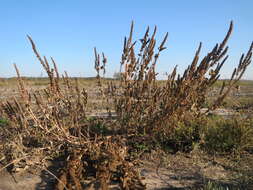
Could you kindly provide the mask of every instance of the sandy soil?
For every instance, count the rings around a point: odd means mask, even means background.
[[[143,183],[147,185],[147,190],[184,189],[198,189],[209,181],[218,182],[221,184],[227,185],[229,187],[234,186],[233,182],[230,179],[231,174],[231,170],[226,169],[220,164],[211,160],[213,159],[202,159],[205,157],[198,157],[198,155],[191,155],[190,157],[186,155],[177,154],[175,155],[171,155],[165,159],[162,163],[155,161],[143,161],[139,168],[140,174],[143,178]],[[0,190],[52,190],[55,179],[48,172],[44,171],[38,171],[34,174],[24,171],[17,174],[12,175],[5,170],[0,172]],[[47,168],[52,172],[54,172],[55,168],[51,167]],[[113,190],[119,189],[114,187]],[[154,160],[158,160],[155,157]]]

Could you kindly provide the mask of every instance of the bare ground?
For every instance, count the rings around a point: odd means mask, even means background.
[[[240,171],[236,170],[233,166],[238,165],[243,169],[244,165],[249,165],[253,163],[252,158],[248,158],[240,163],[234,163],[225,158],[211,157],[207,155],[200,155],[203,153],[194,153],[186,154],[178,153],[178,154],[163,156],[159,158],[156,156],[147,156],[150,158],[144,160],[139,167],[140,174],[143,179],[143,183],[147,185],[147,190],[184,189],[199,189],[201,188],[210,181],[223,185],[225,187],[235,187],[241,189],[253,189],[251,182],[239,177],[235,178],[235,176],[240,176]],[[47,170],[36,170],[31,173],[27,171],[23,170],[16,174],[12,175],[5,170],[0,172],[0,190],[52,190],[56,180],[50,173],[49,175],[48,170],[57,175],[56,164],[48,166]],[[116,185],[110,189],[119,189]],[[251,174],[253,174],[251,170]]]

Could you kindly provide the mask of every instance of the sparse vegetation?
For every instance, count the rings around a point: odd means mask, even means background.
[[[41,57],[31,37],[27,36],[34,52],[40,63],[47,74],[48,78],[32,80],[22,77],[16,65],[18,88],[19,92],[16,96],[1,100],[0,111],[0,142],[4,146],[0,146],[0,160],[10,172],[16,172],[21,168],[31,168],[37,166],[46,169],[47,161],[61,160],[62,164],[56,176],[55,189],[62,190],[96,188],[105,190],[116,184],[121,189],[146,189],[137,168],[140,163],[140,157],[157,149],[168,154],[179,152],[190,153],[198,149],[212,156],[220,154],[225,155],[232,154],[238,157],[246,154],[252,156],[253,152],[253,120],[242,115],[229,119],[212,116],[210,112],[224,105],[224,101],[239,82],[248,66],[251,62],[253,42],[246,54],[241,56],[238,66],[231,75],[231,79],[220,84],[219,73],[227,59],[228,48],[226,44],[232,32],[233,26],[232,21],[223,42],[217,44],[203,59],[198,58],[203,44],[200,43],[192,62],[182,75],[177,74],[177,65],[166,80],[162,82],[157,80],[156,65],[160,54],[166,49],[165,45],[168,35],[167,33],[156,51],[156,27],[151,34],[149,27],[140,42],[140,49],[136,51],[136,42],[132,38],[134,27],[132,23],[129,37],[125,38],[121,62],[121,70],[113,76],[118,80],[107,80],[99,75],[102,71],[103,77],[106,71],[107,60],[104,54],[100,56],[95,47],[95,68],[97,72],[96,87],[90,95],[84,87],[85,81],[79,78],[70,78],[66,72],[61,77],[54,59],[50,57],[51,65],[46,57]],[[204,189],[221,189],[223,188],[209,182]],[[216,97],[208,96],[212,88],[220,88]],[[0,86],[11,81],[3,79]],[[100,111],[95,117],[91,115],[98,110]],[[33,89],[29,86],[36,86],[41,88]],[[102,110],[106,112],[105,116],[101,115]]]
[[[253,138],[252,140],[253,132],[253,123],[252,119],[242,118],[233,118],[229,119],[219,118],[216,117],[215,121],[214,119],[209,120],[205,126],[203,126],[203,143],[207,151],[220,152],[225,153],[223,152],[234,153],[241,153],[245,151],[250,151],[250,153],[253,149]]]

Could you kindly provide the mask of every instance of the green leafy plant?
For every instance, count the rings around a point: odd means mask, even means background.
[[[252,119],[236,118],[227,119],[221,118],[222,117],[218,118],[216,116],[216,119],[209,119],[206,126],[203,127],[203,140],[204,144],[203,145],[205,149],[205,150],[213,152],[218,152],[225,153],[223,152],[232,153],[239,153],[243,151],[247,151],[252,152],[253,150],[253,121]]]

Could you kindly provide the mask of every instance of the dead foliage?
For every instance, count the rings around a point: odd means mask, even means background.
[[[122,141],[117,138],[110,137],[104,139],[96,140],[81,149],[75,149],[73,153],[70,155],[66,161],[66,167],[63,169],[59,179],[60,179],[56,186],[56,190],[64,190],[65,186],[68,189],[72,189],[72,185],[77,189],[90,188],[106,190],[115,184],[122,189],[145,189],[145,185],[141,181],[138,171],[134,168],[135,164],[131,162],[127,159],[127,148]]]
[[[125,38],[121,62],[120,81],[112,81],[105,87],[100,76],[102,70],[104,76],[107,60],[103,53],[100,57],[95,48],[95,68],[97,72],[98,86],[97,85],[98,95],[102,97],[105,107],[110,116],[106,118],[95,118],[91,120],[86,114],[88,98],[86,90],[80,87],[78,79],[72,80],[66,72],[60,77],[55,61],[51,58],[51,65],[46,57],[41,57],[36,48],[35,44],[29,35],[28,38],[35,54],[49,78],[49,85],[43,90],[33,90],[28,88],[22,78],[16,65],[14,65],[17,73],[19,86],[19,96],[11,98],[6,101],[1,102],[0,108],[1,118],[8,120],[8,125],[0,128],[1,140],[4,145],[0,150],[6,155],[2,158],[13,173],[20,168],[24,168],[38,164],[44,165],[46,161],[64,157],[64,165],[57,179],[55,189],[59,190],[84,189],[94,188],[106,190],[116,183],[121,189],[145,189],[145,185],[143,184],[136,168],[137,161],[130,160],[128,147],[134,140],[158,138],[166,138],[171,131],[178,126],[179,122],[190,120],[198,117],[205,102],[209,89],[220,77],[219,73],[227,58],[228,47],[226,45],[234,26],[231,21],[230,27],[223,41],[215,46],[205,57],[200,60],[199,56],[202,44],[200,43],[193,60],[182,76],[177,73],[177,65],[162,85],[157,79],[156,64],[161,52],[166,49],[165,44],[168,37],[168,32],[157,49],[155,36],[157,31],[156,26],[151,35],[148,27],[144,36],[140,41],[139,51],[135,51],[137,42],[132,41],[133,27],[132,23],[129,37]],[[247,53],[241,57],[238,67],[234,70],[228,83],[223,85],[218,96],[210,105],[209,110],[217,108],[242,76],[251,61],[253,43]],[[100,131],[110,128],[110,133],[105,133]],[[112,111],[116,111],[116,116],[112,117]],[[131,138],[131,143],[126,142]]]
[[[210,88],[220,77],[219,73],[222,67],[228,58],[227,54],[228,50],[227,42],[233,30],[233,23],[231,22],[229,29],[223,41],[215,46],[204,58],[200,59],[199,56],[201,49],[202,43],[199,45],[192,62],[185,71],[183,75],[177,74],[177,65],[174,69],[168,76],[167,80],[161,85],[156,78],[156,64],[161,52],[166,49],[165,44],[168,36],[168,32],[156,50],[156,46],[157,42],[155,36],[157,31],[156,27],[150,36],[150,29],[147,28],[146,33],[140,41],[140,46],[139,50],[135,51],[137,42],[132,39],[134,25],[132,24],[129,37],[125,38],[121,62],[122,72],[121,83],[116,88],[111,86],[111,94],[114,95],[115,108],[123,131],[130,133],[155,134],[161,134],[165,136],[176,126],[178,121],[183,121],[189,119],[189,114],[194,118],[201,114],[201,109],[204,105]],[[247,53],[242,55],[238,65],[234,70],[228,83],[223,83],[218,96],[210,105],[207,112],[216,108],[220,105],[231,90],[241,78],[251,60],[253,44],[252,43]],[[170,127],[168,127],[167,123],[170,123]]]

